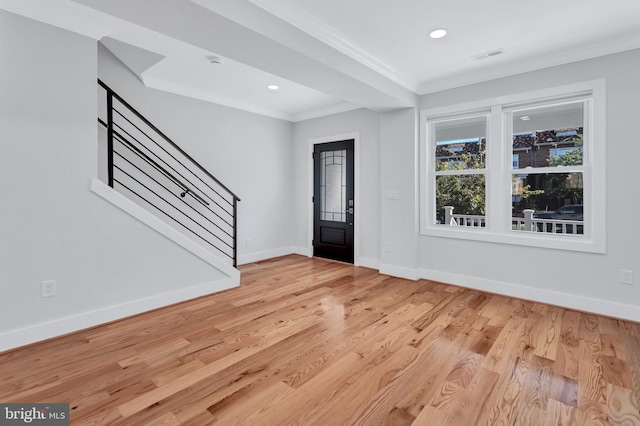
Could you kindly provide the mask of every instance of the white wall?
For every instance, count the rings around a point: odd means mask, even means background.
[[[392,275],[417,280],[418,258],[417,171],[417,124],[418,116],[416,107],[401,110],[381,114],[381,184],[380,188],[381,200],[381,253],[380,272]]]
[[[309,189],[312,164],[309,152],[310,140],[319,139],[348,134],[358,133],[360,142],[359,157],[359,175],[355,177],[359,182],[359,192],[356,196],[356,209],[359,209],[359,232],[357,236],[359,248],[359,258],[355,259],[356,264],[377,268],[380,258],[380,114],[363,109],[304,121],[296,123],[294,129],[294,155],[293,159],[295,180],[294,192],[295,196],[295,245],[300,253],[308,253],[310,248],[308,233],[313,224],[308,215],[312,207]]]
[[[0,278],[3,293],[0,299],[0,351],[229,287],[233,280],[90,191],[91,179],[103,175],[98,169],[97,80],[98,75],[243,199],[239,204],[239,264],[294,252],[295,228],[291,226],[294,217],[293,124],[287,122],[148,89],[143,84],[97,41],[2,11],[0,15],[0,119],[4,142],[0,165],[0,189],[5,198],[0,215]],[[44,299],[40,297],[41,281],[57,280],[57,296]]]
[[[105,48],[99,45],[98,72],[100,78],[238,196],[241,200],[238,205],[238,263],[240,264],[291,253],[294,241],[293,230],[290,225],[293,218],[293,161],[292,144],[293,124],[288,122],[205,102],[144,87],[138,78]],[[248,248],[247,239],[251,240]]]
[[[640,144],[636,141],[638,101],[640,97],[640,50],[627,52],[510,77],[422,96],[421,109],[451,105],[602,78],[606,79],[607,106],[606,139],[593,142],[606,144],[607,156],[607,250],[605,255],[593,254],[424,236],[420,236],[420,264],[423,276],[460,284],[607,314],[640,320],[640,251],[637,244],[640,239],[640,228],[636,225],[640,202],[636,189],[638,180],[636,173],[640,150]],[[634,270],[636,274],[636,283],[630,287],[619,283],[620,269]]]
[[[91,179],[97,176],[97,41],[14,15],[0,10],[0,128],[2,132],[2,154],[0,158],[0,192],[3,196],[0,221],[0,350],[11,348],[233,286],[227,276],[90,191]],[[41,284],[44,280],[57,280],[57,296],[50,298],[40,298]],[[220,117],[210,114],[210,119],[234,121],[231,113]]]

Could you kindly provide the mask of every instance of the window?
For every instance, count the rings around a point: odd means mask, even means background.
[[[423,234],[583,251],[604,252],[604,155],[604,81],[595,81],[486,101],[422,111],[421,120],[423,128],[421,170],[423,186],[421,205],[421,229]]]
[[[436,222],[442,224],[455,219],[451,216],[451,212],[465,213],[464,223],[469,226],[485,226],[485,187],[486,183],[485,174],[485,165],[487,122],[487,116],[469,117],[437,120],[430,123],[434,143],[432,147],[435,160],[435,188]],[[444,207],[453,207],[446,211]]]
[[[587,120],[585,114],[589,109],[590,97],[581,96],[573,100],[549,101],[524,107],[508,108],[503,109],[507,121],[511,126],[511,150],[525,148],[529,151],[511,172],[512,186],[512,229],[516,231],[541,232],[555,234],[584,234],[583,217],[550,214],[568,205],[584,205],[584,176],[586,171],[583,160],[584,128]]]

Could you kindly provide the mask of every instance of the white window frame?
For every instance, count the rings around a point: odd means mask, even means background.
[[[601,79],[545,89],[515,94],[477,101],[422,110],[420,114],[420,230],[423,235],[586,252],[606,253],[606,108],[605,80]],[[564,235],[511,231],[511,181],[513,157],[510,129],[511,123],[507,121],[508,112],[515,105],[523,104],[551,103],[580,96],[588,96],[584,127],[586,145],[583,149],[584,192],[585,233],[581,235]],[[435,153],[428,123],[443,117],[459,118],[476,115],[480,112],[490,110],[488,125],[486,165],[486,226],[482,228],[455,227],[435,223]],[[544,169],[532,169],[536,173],[542,173]]]

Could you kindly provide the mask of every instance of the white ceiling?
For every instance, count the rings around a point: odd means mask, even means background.
[[[253,3],[337,48],[358,56],[380,72],[386,74],[414,92],[421,94],[478,81],[494,75],[504,75],[551,66],[624,50],[640,47],[640,0],[539,0],[528,2],[509,0],[457,0],[453,1],[439,0],[351,0],[249,0]],[[448,29],[448,35],[439,41],[428,38],[430,31],[439,28]],[[473,56],[503,48],[503,55],[478,61]],[[217,0],[201,0],[196,2],[215,6]]]
[[[291,121],[295,121],[361,107],[382,111],[416,105],[417,95],[640,47],[640,0],[539,0],[527,3],[510,0],[395,0],[179,0],[0,0],[1,8],[99,39],[148,86]],[[429,39],[428,34],[434,28],[446,28],[449,34],[441,40]],[[501,54],[481,59],[473,57],[499,49]],[[216,65],[208,60],[212,56],[222,57],[222,64]],[[278,91],[267,90],[268,83],[280,86]]]

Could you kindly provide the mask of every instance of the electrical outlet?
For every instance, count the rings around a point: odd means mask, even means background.
[[[393,251],[393,247],[392,242],[387,242],[386,241],[385,246],[387,252],[391,252]]]
[[[252,240],[249,238],[247,239],[246,240],[246,248],[250,248],[252,244]]]
[[[42,282],[41,291],[41,297],[44,298],[48,297],[52,297],[56,295],[56,281],[54,280],[50,280],[48,281],[44,281]]]
[[[620,282],[623,284],[632,285],[633,283],[632,271],[630,270],[620,270]]]

